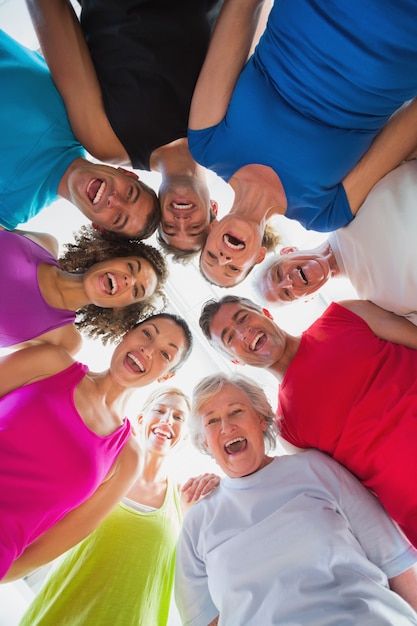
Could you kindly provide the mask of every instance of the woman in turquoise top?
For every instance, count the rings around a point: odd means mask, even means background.
[[[208,474],[189,481],[185,486],[189,489],[182,493],[167,474],[167,462],[173,451],[184,439],[186,421],[190,407],[188,398],[177,388],[165,388],[152,393],[145,402],[138,419],[139,427],[138,438],[142,454],[142,462],[139,477],[119,505],[92,534],[65,555],[56,565],[22,619],[21,626],[54,625],[66,623],[123,626],[155,625],[162,626],[167,623],[173,582],[175,551],[182,520],[181,504],[187,506],[187,499],[197,499],[219,484],[219,477]]]
[[[274,3],[266,29],[254,53],[245,65],[262,0],[250,0],[243,5],[237,0],[230,0],[224,3],[194,95],[190,115],[189,146],[195,159],[228,181],[236,193],[231,213],[236,219],[221,232],[215,222],[202,255],[201,268],[211,282],[227,286],[239,282],[259,259],[259,234],[255,239],[239,229],[241,222],[255,222],[255,229],[262,231],[263,222],[275,212],[297,220],[305,227],[319,231],[332,231],[350,222],[372,186],[385,174],[414,152],[416,141],[410,128],[415,127],[417,105],[413,102],[393,117],[367,154],[376,135],[402,104],[417,94],[417,5],[410,0],[380,0],[320,3],[307,0]],[[224,276],[224,265],[229,265],[234,276]]]

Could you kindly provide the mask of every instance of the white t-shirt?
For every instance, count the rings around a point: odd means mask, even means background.
[[[176,600],[184,625],[206,626],[219,614],[219,624],[230,626],[296,626],[403,626],[417,623],[417,614],[400,596],[389,590],[387,580],[410,568],[416,562],[417,553],[390,520],[376,499],[344,468],[329,457],[314,449],[278,458],[263,469],[247,477],[223,479],[219,488],[192,508],[186,516],[177,551],[176,582]]]
[[[408,318],[417,325],[417,161],[413,160],[403,164],[383,178],[372,190],[358,212],[354,220],[347,226],[336,231],[330,235],[329,240],[341,273],[350,280],[360,298],[370,300],[383,308]]]

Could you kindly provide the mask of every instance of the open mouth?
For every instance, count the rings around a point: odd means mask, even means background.
[[[241,437],[236,437],[236,438],[226,443],[224,447],[227,454],[230,455],[236,454],[246,449],[247,445],[247,441],[245,438]]]
[[[168,429],[159,427],[157,426],[151,431],[156,435],[161,436],[167,439],[168,440],[172,439],[172,434]]]
[[[141,373],[145,372],[145,368],[141,361],[133,354],[134,353],[128,352],[126,358],[129,366],[132,370],[136,372]]]
[[[88,197],[92,203],[94,205],[98,204],[102,198],[106,188],[106,184],[104,180],[98,179],[93,179],[89,184],[87,188],[87,193]]]
[[[298,266],[297,269],[298,274],[302,282],[306,285],[308,284],[308,281],[306,276],[301,267],[302,266]]]
[[[250,343],[248,348],[252,351],[256,351],[261,349],[265,343],[267,339],[266,334],[261,331],[259,331],[254,337]]]
[[[223,237],[223,241],[226,246],[234,250],[241,250],[245,249],[245,243],[241,240],[237,238],[230,234],[225,234]]]
[[[172,202],[171,204],[172,208],[182,211],[183,210],[188,210],[193,208],[194,204],[192,203],[182,203]]]
[[[108,294],[113,295],[117,294],[118,288],[118,284],[115,275],[109,272],[107,272],[104,277],[103,283]]]

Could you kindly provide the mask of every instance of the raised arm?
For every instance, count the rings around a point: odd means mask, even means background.
[[[381,338],[413,349],[417,349],[417,326],[404,317],[395,314],[384,309],[369,301],[359,300],[340,301],[341,305],[355,313],[363,319],[377,336]]]
[[[396,112],[375,138],[368,151],[345,178],[343,183],[352,212],[355,215],[363,203],[366,197],[375,184],[388,173],[397,167],[403,161],[415,157],[417,149],[417,97]]]
[[[81,541],[95,529],[115,507],[129,489],[135,480],[139,469],[139,449],[137,443],[132,435],[125,445],[108,477],[88,500],[78,507],[70,512],[56,524],[27,547],[23,553],[13,564],[1,582],[8,582],[21,578],[42,565],[51,561]]]
[[[64,101],[73,131],[78,140],[92,156],[102,161],[123,165],[130,165],[130,160],[124,148],[111,127],[104,108],[101,89],[93,63],[78,19],[69,0],[25,0],[45,58],[55,83]]]
[[[190,111],[189,125],[191,129],[197,130],[210,127],[220,122],[225,115],[236,83],[242,69],[248,57],[257,28],[265,0],[225,0],[224,4],[217,20],[206,57],[195,88]]]

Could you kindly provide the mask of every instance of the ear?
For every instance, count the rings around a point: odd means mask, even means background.
[[[163,376],[158,378],[157,381],[157,382],[161,383],[166,381],[175,376],[175,372],[169,372]]]
[[[210,200],[210,207],[213,214],[217,217],[218,213],[218,204],[216,201],[212,200]]]
[[[274,321],[274,319],[272,315],[267,308],[262,308],[262,310],[265,316],[271,320]]]
[[[91,223],[92,227],[99,232],[102,233],[108,232],[104,227],[93,222]]]
[[[262,246],[260,249],[258,257],[256,261],[256,264],[260,264],[265,258],[266,253],[267,251],[266,247]]]
[[[207,234],[208,233],[212,230],[215,225],[219,223],[219,222],[216,217],[215,220],[214,218],[208,226],[207,230]]]
[[[293,253],[298,251],[298,248],[294,246],[289,246],[281,248],[280,253],[282,255]]]
[[[259,416],[260,420],[260,423],[262,431],[266,431],[267,429],[267,423],[265,417],[262,415]]]
[[[125,168],[119,167],[118,166],[117,170],[132,178],[136,179],[134,180],[139,180],[139,176],[134,172],[130,170],[126,170]]]

